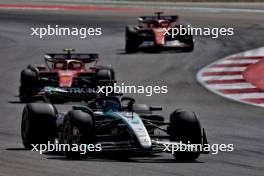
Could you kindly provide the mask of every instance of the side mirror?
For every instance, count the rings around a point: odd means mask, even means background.
[[[162,111],[162,107],[160,106],[150,106],[150,111]]]
[[[135,103],[135,99],[130,97],[122,97],[121,99],[121,103],[125,101],[129,101],[127,103],[127,107],[129,110],[129,111],[133,112],[133,104]]]
[[[144,21],[143,20],[140,16],[138,19],[137,17],[137,21],[140,23]]]
[[[129,101],[129,103],[135,103],[135,99],[130,97],[122,97],[121,100],[121,102],[125,101]]]
[[[48,59],[48,60],[52,58],[50,55],[46,54],[45,56],[44,54],[44,59]]]

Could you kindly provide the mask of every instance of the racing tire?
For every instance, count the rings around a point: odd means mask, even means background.
[[[56,136],[56,119],[57,111],[53,105],[44,103],[30,103],[25,106],[23,112],[22,116],[21,129],[21,135],[23,144],[26,149],[31,149],[33,148],[32,144],[47,144],[49,140],[52,144],[53,143]]]
[[[98,80],[102,79],[109,80],[115,80],[115,72],[113,68],[109,66],[97,66],[97,70],[96,73]]]
[[[188,45],[189,46],[187,46],[183,48],[182,49],[183,52],[192,52],[194,49],[194,42],[193,35],[189,35],[187,34],[185,35],[178,35],[176,36],[179,41]],[[187,25],[181,25],[186,29],[188,28]],[[177,28],[179,28],[179,26],[174,26]]]
[[[171,114],[170,119],[170,124],[167,129],[171,141],[175,141],[184,143],[188,144],[202,144],[202,131],[200,123],[195,113],[181,110],[176,110]],[[200,154],[199,152],[194,151],[190,152],[186,151],[175,151],[174,154],[175,159],[181,161],[192,161],[198,158]]]
[[[30,97],[36,93],[38,89],[38,77],[37,72],[30,69],[24,69],[23,71],[22,69],[20,76],[20,80],[21,84],[19,88],[19,93],[20,101],[23,102],[30,100]]]
[[[189,46],[183,48],[182,50],[185,52],[192,52],[194,49],[194,43],[193,36],[191,35],[185,35],[187,36],[182,36],[184,37],[183,42],[189,45]]]
[[[97,68],[96,75],[96,80],[98,81],[97,85],[109,86],[113,86],[115,82],[115,74],[112,68],[102,67],[101,68]],[[105,82],[99,82],[101,81],[107,81]],[[104,93],[103,94],[104,96]]]
[[[94,135],[95,127],[93,114],[91,112],[87,113],[80,110],[73,110],[69,111],[65,118],[64,124],[63,127],[63,136],[64,144],[69,144],[71,148],[76,145],[79,147],[82,144],[91,144],[94,140]],[[74,151],[70,150],[66,150],[65,153],[66,158],[71,159],[81,159],[86,157],[86,155],[81,153],[83,152],[78,149],[78,151],[74,150]]]
[[[136,30],[135,27],[131,26],[126,26],[126,31],[125,36],[126,34],[125,49],[126,53],[133,53],[137,52],[138,46],[138,35]]]

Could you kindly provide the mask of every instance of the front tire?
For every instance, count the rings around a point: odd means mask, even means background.
[[[202,144],[202,132],[200,123],[195,113],[186,111],[178,110],[176,110],[171,114],[170,119],[170,123],[171,123],[168,127],[168,132],[170,136],[170,140],[173,141],[181,142],[187,144]],[[191,151],[193,152],[183,151],[175,151],[174,154],[176,160],[185,161],[190,161],[194,160],[198,158],[200,154],[199,152]]]
[[[183,42],[187,44],[188,46],[183,48],[182,50],[185,52],[192,52],[194,49],[194,43],[193,36],[189,35],[185,36],[182,37],[184,37]]]
[[[71,148],[74,146],[78,146],[78,147],[82,144],[88,144],[93,142],[94,138],[94,124],[93,115],[92,113],[88,113],[78,110],[73,110],[69,112],[68,113],[65,119],[63,130],[63,139],[65,144],[69,144]],[[86,155],[82,154],[82,151],[78,150],[79,151],[72,151],[71,149],[65,151],[65,156],[70,159],[80,159],[85,157]]]
[[[22,102],[26,102],[30,100],[30,96],[31,97],[37,92],[38,88],[38,76],[37,72],[30,69],[25,69],[21,71],[20,78],[20,82],[21,84],[19,88],[19,93],[20,101]]]

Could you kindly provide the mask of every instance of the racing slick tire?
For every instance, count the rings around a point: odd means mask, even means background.
[[[97,66],[96,75],[99,81],[100,79],[103,80],[115,80],[115,73],[114,69],[110,66]]]
[[[64,144],[69,144],[71,148],[75,145],[76,146],[77,145],[78,147],[82,144],[91,144],[94,140],[94,132],[95,128],[94,119],[92,112],[84,112],[80,110],[71,110],[66,115],[63,127],[63,136]],[[80,159],[85,157],[87,155],[83,154],[79,149],[77,150],[66,150],[65,152],[65,156],[69,159]]]
[[[183,43],[187,44],[188,46],[182,48],[181,50],[184,52],[192,52],[194,49],[194,42],[193,35],[190,35],[187,34],[183,35],[179,35],[175,36],[177,40],[178,40]],[[187,27],[187,25],[181,25],[182,27],[186,29],[186,31],[188,30]],[[173,27],[180,29],[179,28],[181,27],[177,25]],[[170,37],[171,39],[171,36]]]
[[[200,123],[195,113],[181,110],[176,110],[171,114],[170,119],[170,124],[167,129],[170,136],[170,140],[184,143],[188,144],[202,144],[202,132]],[[193,152],[183,151],[175,151],[174,154],[175,159],[181,161],[190,161],[194,160],[198,158],[200,154],[199,152],[191,151]]]
[[[96,80],[98,81],[97,85],[109,86],[113,86],[115,82],[115,73],[113,69],[111,67],[101,66],[102,67],[97,67],[96,74]],[[104,93],[103,94],[104,96]]]
[[[184,35],[186,36],[182,36],[181,42],[183,42],[189,46],[183,48],[181,49],[185,52],[192,52],[194,49],[194,43],[193,36],[191,35]]]
[[[56,136],[56,119],[57,111],[53,105],[45,103],[30,103],[25,106],[23,112],[22,116],[21,129],[21,135],[23,144],[26,149],[32,149],[32,144],[47,144],[49,140],[52,144],[53,143]]]
[[[135,28],[136,27],[130,26],[126,26],[126,31],[125,36],[126,34],[125,49],[126,53],[133,53],[137,52],[138,44],[138,40],[137,42],[138,36],[137,32]]]
[[[38,77],[37,72],[30,69],[25,69],[21,71],[20,80],[21,84],[19,88],[19,93],[20,101],[23,102],[24,102],[30,99],[31,96],[37,91],[38,87]]]

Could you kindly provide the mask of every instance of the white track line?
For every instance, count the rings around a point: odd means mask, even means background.
[[[215,68],[209,68],[205,71],[208,72],[218,72],[233,71],[243,71],[248,67],[229,67],[217,68],[213,67]]]
[[[220,64],[252,64],[256,63],[260,61],[259,59],[245,59],[243,60],[224,60],[215,64],[215,65]]]
[[[227,94],[227,97],[239,99],[243,99],[254,98],[252,99],[257,98],[264,98],[264,93],[260,93],[262,92],[258,93],[249,93],[235,94]]]
[[[236,56],[249,57],[253,57],[251,56],[255,57],[258,56],[263,57],[264,55],[264,47],[260,47],[262,48],[259,48],[243,52],[233,55],[231,57],[233,56],[238,57]]]
[[[244,79],[242,75],[229,75],[231,76],[227,75],[229,76],[209,76],[203,77],[200,79],[204,81],[215,80],[227,80],[240,79]]]
[[[226,89],[240,89],[251,88],[255,88],[255,86],[250,83],[233,83],[229,84],[213,84],[207,85],[208,88],[213,89],[219,90]]]

